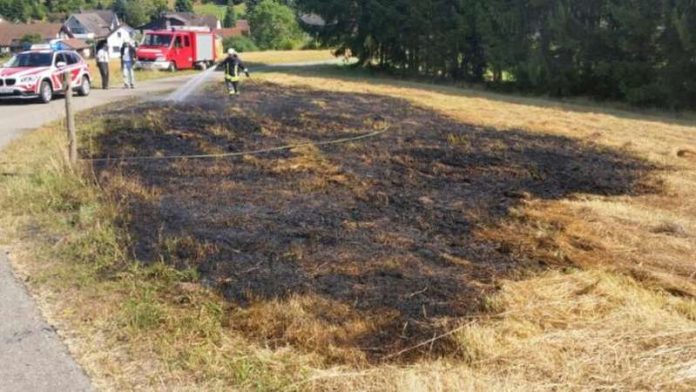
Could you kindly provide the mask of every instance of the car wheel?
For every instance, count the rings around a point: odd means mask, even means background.
[[[171,72],[175,72],[177,71],[177,67],[175,62],[174,61],[170,62],[170,64],[169,71]]]
[[[53,90],[50,82],[46,80],[45,80],[41,82],[41,83],[39,91],[39,100],[43,103],[48,103],[52,100],[53,96]]]
[[[83,76],[82,84],[81,85],[78,90],[78,95],[83,97],[88,96],[91,91],[91,85],[90,80],[87,76]]]

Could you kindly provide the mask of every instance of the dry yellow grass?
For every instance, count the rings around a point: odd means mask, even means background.
[[[473,321],[456,334],[467,357],[466,365],[442,361],[418,364],[408,367],[383,366],[361,372],[338,368],[327,371],[317,371],[308,384],[319,390],[458,391],[467,390],[591,390],[604,389],[629,390],[689,390],[693,388],[694,358],[696,354],[696,332],[693,321],[676,308],[674,298],[645,290],[629,279],[596,271],[566,273],[550,273],[525,281],[505,283],[502,292],[492,299],[497,316],[491,318]]]
[[[525,200],[502,225],[479,230],[478,235],[499,240],[548,265],[561,266],[539,274],[496,282],[501,289],[487,300],[487,315],[460,320],[460,326],[447,337],[456,340],[458,353],[450,358],[428,360],[402,365],[397,361],[381,364],[331,364],[333,356],[343,357],[342,349],[317,345],[324,333],[350,336],[373,326],[348,318],[342,323],[326,321],[321,313],[341,314],[344,305],[305,295],[252,304],[245,309],[229,310],[218,295],[196,286],[194,277],[162,267],[121,271],[120,276],[101,281],[84,260],[100,259],[101,254],[71,254],[83,263],[47,262],[47,253],[27,253],[14,260],[43,299],[43,308],[69,337],[71,347],[102,390],[313,390],[330,391],[597,390],[693,390],[696,386],[696,201],[696,162],[690,152],[696,144],[696,125],[665,117],[408,83],[371,79],[341,79],[272,73],[262,78],[287,86],[303,86],[347,93],[369,93],[403,98],[477,127],[491,128],[491,132],[521,129],[534,133],[562,135],[630,152],[662,167],[653,180],[662,183],[660,193],[637,196],[601,196],[577,195],[561,200]],[[60,238],[57,249],[115,237],[107,230],[117,211],[100,202],[91,182],[65,171],[55,147],[61,141],[55,130],[44,129],[13,145],[3,156],[8,161],[20,156],[32,156],[30,168],[43,171],[41,177],[4,177],[0,200],[3,227],[18,228],[27,223],[42,224]],[[331,167],[309,149],[300,161],[289,161],[273,170],[302,170],[305,164],[331,173]],[[254,336],[276,336],[289,345],[272,349],[256,343]],[[67,195],[80,205],[77,222],[67,207],[45,207],[64,204]],[[122,187],[141,187],[137,179],[121,178]],[[172,246],[188,246],[185,237]],[[153,190],[141,189],[142,197],[148,197]],[[24,195],[21,207],[13,201]],[[452,143],[465,144],[466,140],[458,138]]]
[[[335,58],[330,50],[303,50],[301,51],[266,51],[242,53],[240,56],[242,60],[248,63],[254,63],[271,65],[275,64],[320,61],[331,60]]]

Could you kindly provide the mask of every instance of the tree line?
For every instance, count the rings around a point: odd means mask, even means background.
[[[249,51],[263,49],[291,49],[300,47],[305,44],[307,36],[302,30],[297,20],[297,16],[290,0],[209,0],[204,2],[225,6],[225,15],[222,21],[222,27],[233,27],[239,17],[246,17],[253,27],[251,37],[232,37],[226,43],[226,47],[233,47],[241,51]],[[32,20],[45,20],[62,22],[69,13],[89,9],[111,9],[128,25],[136,27],[144,25],[168,11],[193,12],[195,2],[191,0],[48,0],[41,1],[31,0],[0,0],[0,14],[11,21],[26,22]],[[246,2],[246,15],[237,15],[234,6]]]
[[[81,10],[98,9],[113,9],[123,19],[135,26],[146,23],[152,18],[159,16],[162,12],[174,10],[182,12],[193,12],[194,0],[175,0],[171,8],[169,0],[38,0],[0,0],[0,14],[11,21],[26,22],[33,20],[51,19],[54,14],[58,19],[65,14]],[[222,1],[225,5],[228,1]]]
[[[295,0],[301,11],[315,13],[323,17],[328,24],[316,32],[325,44],[351,50],[364,65],[372,65],[405,75],[420,75],[492,85],[557,96],[589,96],[601,99],[622,100],[632,104],[680,108],[696,106],[696,0],[350,0]]]
[[[112,0],[0,0],[0,15],[12,22],[23,22],[49,20],[50,21],[60,21],[67,14],[83,9],[105,9],[112,6]],[[157,1],[167,3],[167,0],[144,0],[144,2]]]
[[[46,18],[49,13],[63,13],[72,11],[86,5],[94,7],[99,1],[81,0],[47,0],[43,1],[29,0],[0,0],[0,15],[8,20],[13,21],[26,22],[32,20],[42,20]]]

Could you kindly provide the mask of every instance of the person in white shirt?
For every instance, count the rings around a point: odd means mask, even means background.
[[[107,43],[105,42],[100,45],[100,46],[97,52],[97,63],[99,71],[101,76],[102,84],[102,88],[106,90],[109,88],[109,64],[110,58]]]

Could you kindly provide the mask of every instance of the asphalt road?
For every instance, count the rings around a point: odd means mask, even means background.
[[[44,320],[35,303],[20,280],[13,273],[5,251],[0,251],[0,392],[52,392],[89,391],[93,389],[90,380],[70,356],[65,346],[53,327]],[[47,105],[30,102],[0,101],[0,150],[23,133],[64,117],[65,100],[61,98]],[[107,90],[93,90],[89,97],[75,97],[73,101],[77,110],[82,110],[117,101],[174,89],[182,84],[189,76],[145,82],[141,83],[136,90],[115,89]]]
[[[65,112],[65,103],[63,97],[58,97],[49,104],[40,104],[29,101],[14,100],[10,101],[0,101],[0,149],[4,148],[8,143],[26,131],[32,130],[52,121],[64,118]],[[88,98],[75,95],[73,100],[76,111],[80,111],[113,102],[136,97],[145,96],[150,93],[172,90],[181,85],[183,81],[192,76],[188,76],[149,81],[138,84],[136,89],[132,90],[120,88],[113,88],[109,90],[93,90]]]

